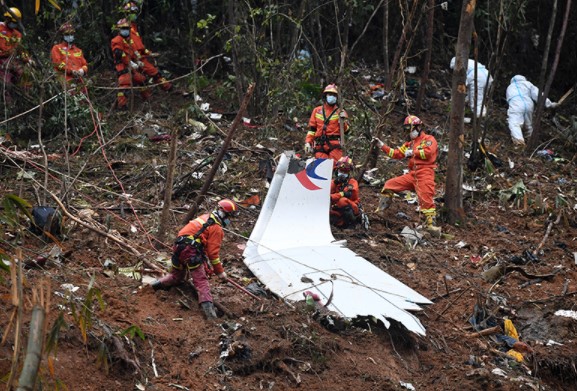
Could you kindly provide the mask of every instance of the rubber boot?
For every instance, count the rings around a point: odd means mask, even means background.
[[[374,212],[377,213],[383,211],[387,209],[391,206],[392,202],[393,194],[390,190],[383,190],[381,194],[379,196],[379,205],[376,211]]]
[[[436,237],[440,237],[441,233],[441,228],[436,226],[435,223],[436,213],[434,210],[433,212],[429,212],[425,213],[426,220],[425,223],[426,228],[432,235]]]
[[[167,292],[172,287],[164,285],[160,280],[155,280],[151,285],[154,290],[155,291],[162,290],[166,290]]]
[[[217,316],[215,308],[212,302],[208,301],[201,303],[201,307],[205,315],[208,320],[215,319],[217,318]]]
[[[344,221],[343,227],[345,228],[353,226],[356,224],[356,218],[353,211],[352,207],[348,206],[343,209],[342,214]]]

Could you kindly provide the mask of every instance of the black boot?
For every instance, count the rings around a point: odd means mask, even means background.
[[[170,286],[166,286],[159,280],[155,280],[151,285],[154,290],[154,291],[163,290],[167,291],[170,290],[171,287]]]
[[[201,307],[205,315],[208,320],[215,319],[217,318],[217,316],[215,308],[212,302],[206,301],[208,302],[205,302],[201,303]]]
[[[343,228],[351,227],[355,225],[356,225],[356,217],[352,208],[352,207],[348,206],[347,205],[342,212],[343,220],[344,218],[344,223]]]

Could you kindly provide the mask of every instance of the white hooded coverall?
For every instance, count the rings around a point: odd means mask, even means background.
[[[514,143],[524,145],[525,143],[521,126],[525,125],[527,130],[526,134],[528,138],[532,133],[533,129],[532,122],[532,117],[534,109],[534,102],[538,102],[539,96],[539,89],[523,76],[519,75],[515,75],[512,79],[506,91],[506,97],[509,107],[507,112],[508,118],[508,124],[511,134]],[[553,106],[552,101],[547,98],[544,107],[549,108]]]
[[[474,85],[475,75],[475,61],[469,58],[467,66],[466,82],[467,92],[467,100],[469,103],[471,110],[475,112],[477,117],[481,117],[486,115],[486,108],[487,102],[483,107],[482,105],[485,92],[485,89],[489,88],[493,81],[493,79],[484,65],[478,62],[477,63],[477,108],[475,111],[475,101],[474,97],[475,89]],[[456,58],[452,57],[449,68],[454,69],[455,66]],[[483,110],[481,111],[482,106]]]

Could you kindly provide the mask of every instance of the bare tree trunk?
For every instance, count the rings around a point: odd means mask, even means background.
[[[551,17],[547,35],[545,43],[544,53],[543,54],[538,85],[540,91],[543,91],[546,79],[546,75],[548,64],[549,55],[552,38],[554,28],[555,24],[558,6],[558,0],[554,0],[553,3]],[[539,97],[539,102],[541,99]]]
[[[170,216],[171,202],[173,189],[174,175],[176,164],[178,133],[178,129],[174,126],[171,131],[170,151],[169,152],[166,181],[164,189],[163,205],[157,237],[159,244],[164,243],[168,230],[168,221]]]
[[[568,22],[572,0],[567,0],[566,8],[561,31],[558,37],[556,50],[554,59],[549,76],[542,94],[540,94],[535,121],[534,130],[529,142],[529,150],[536,148],[537,144],[538,144],[541,131],[541,118],[545,103],[545,101],[549,93],[555,75],[559,60]]]
[[[434,20],[435,0],[428,0],[428,20],[426,42],[427,52],[425,58],[423,72],[422,76],[419,90],[416,102],[415,112],[417,115],[420,114],[423,99],[426,92],[426,89],[429,79],[430,66],[432,54],[433,41],[434,25]]]
[[[307,0],[302,0],[299,9],[298,13],[297,18],[298,23],[293,23],[293,29],[292,29],[290,45],[289,47],[292,52],[291,57],[299,46],[299,40],[302,28],[302,21],[305,11],[307,7]]]
[[[388,92],[392,87],[393,83],[401,55],[401,51],[407,40],[408,33],[412,26],[412,24],[416,10],[419,4],[419,0],[415,0],[411,9],[407,16],[407,20],[405,21],[399,42],[395,51],[393,59],[388,75],[385,85],[385,88]]]
[[[385,75],[389,75],[390,69],[389,49],[388,45],[389,39],[389,0],[385,0],[383,7],[383,57],[384,65],[383,69]]]
[[[198,207],[202,202],[212,182],[218,168],[219,167],[237,128],[248,105],[254,91],[255,84],[251,83],[248,88],[242,102],[238,112],[225,139],[218,155],[215,159],[206,179],[202,187],[193,204],[183,220],[183,224],[187,223],[196,215]]]
[[[448,159],[449,163],[447,169],[445,203],[447,210],[447,221],[451,224],[455,224],[466,217],[463,208],[462,187],[463,154],[464,142],[463,135],[466,87],[465,83],[468,59],[476,4],[476,0],[464,0],[462,8],[456,52],[456,63],[452,81],[452,101],[450,119],[450,127]]]
[[[353,9],[352,2],[348,2],[348,5],[345,12],[346,14],[343,32],[339,37],[341,46],[340,65],[338,73],[337,80],[339,80],[344,71],[348,59],[349,47],[349,34],[350,26],[352,19]],[[335,11],[337,12],[338,10],[335,4]],[[336,17],[340,19],[337,13]],[[338,25],[338,19],[337,22]]]

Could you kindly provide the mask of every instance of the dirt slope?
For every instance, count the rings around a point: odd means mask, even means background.
[[[465,182],[478,190],[466,192],[467,221],[456,227],[439,222],[445,235],[437,239],[426,234],[422,242],[410,249],[399,235],[404,226],[415,227],[420,224],[416,205],[400,197],[382,216],[374,213],[381,184],[362,183],[361,196],[372,223],[369,232],[350,230],[334,231],[336,239],[347,239],[349,248],[435,302],[418,315],[427,330],[427,336],[420,338],[393,324],[390,330],[371,322],[337,331],[326,329],[318,315],[301,303],[290,305],[270,295],[257,301],[228,285],[213,281],[213,292],[219,305],[219,320],[209,323],[202,316],[190,285],[162,292],[114,270],[135,265],[139,261],[110,240],[67,220],[66,238],[62,243],[62,255],[40,266],[24,269],[25,316],[22,335],[28,336],[31,290],[50,280],[52,296],[47,331],[51,330],[60,314],[65,322],[60,329],[56,351],[42,361],[40,379],[44,386],[64,385],[71,390],[290,390],[400,390],[498,390],[529,389],[566,390],[576,388],[577,319],[553,315],[558,310],[574,310],[577,282],[575,259],[575,164],[508,152],[506,127],[496,124],[490,137],[491,144],[504,143],[496,152],[504,164],[493,177],[482,171],[466,174]],[[168,152],[167,141],[152,142],[140,136],[156,124],[161,131],[183,125],[176,118],[156,116],[153,108],[153,117],[144,117],[143,112],[115,114],[108,119],[112,129],[120,129],[128,123],[133,125],[106,150],[116,175],[132,196],[130,204],[114,195],[122,192],[103,159],[84,152],[72,160],[72,173],[88,162],[81,179],[97,186],[92,192],[81,185],[70,197],[71,213],[81,216],[80,209],[90,209],[96,213],[87,220],[116,232],[146,254],[145,259],[154,264],[169,257],[168,250],[152,252],[149,238],[158,224],[159,211],[153,207],[160,202]],[[287,131],[278,123],[276,140],[269,140],[269,129],[242,127],[225,163],[228,171],[219,173],[211,190],[212,201],[224,196],[245,199],[257,190],[262,199],[266,194],[265,181],[259,174],[259,161],[302,143],[304,133]],[[213,154],[223,136],[218,132],[201,132],[201,139],[192,140],[193,130],[183,126],[186,134],[180,137],[175,206],[168,243],[180,226],[184,207],[202,182],[189,175],[195,171],[206,173],[210,165],[198,169],[200,162]],[[226,270],[237,281],[245,284],[255,281],[242,262],[242,249],[258,215],[258,208],[246,208],[227,233],[223,251]],[[488,325],[503,325],[504,319],[511,319],[525,345],[525,360],[520,363],[505,354],[507,346],[493,336],[475,337],[469,320],[477,306],[487,312]],[[53,244],[28,233],[18,242],[5,235],[4,251],[11,254],[20,246],[28,263],[53,249]],[[16,181],[18,169],[12,161],[2,161],[2,195],[14,193],[33,201],[34,195],[31,183]],[[0,347],[0,375],[5,376],[10,370],[15,339],[13,329]],[[10,302],[10,279],[3,273],[0,327],[6,331],[12,309]],[[379,157],[377,179],[399,174],[403,166]],[[507,189],[522,179],[526,187],[525,195],[499,200],[499,190]],[[504,275],[484,280],[483,272],[498,264],[508,265]],[[443,126],[447,119],[434,113],[421,115],[426,124]],[[440,158],[438,197],[442,197],[446,157]],[[46,143],[51,152],[59,153],[61,138]],[[186,104],[188,98],[174,93],[173,104]],[[50,166],[64,172],[63,160],[56,160]],[[79,287],[72,296],[61,284]],[[438,136],[441,144],[447,143],[446,134]],[[502,110],[495,115],[504,124]],[[275,153],[255,147],[259,143]],[[230,120],[220,123],[225,130]],[[56,179],[50,185],[58,190]],[[85,343],[82,328],[87,330]]]

